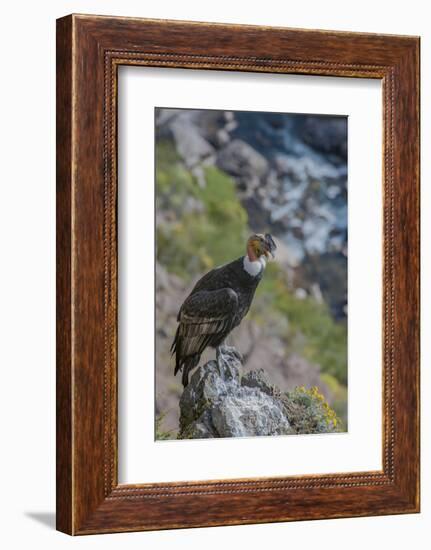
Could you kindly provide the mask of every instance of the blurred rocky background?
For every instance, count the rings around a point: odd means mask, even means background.
[[[181,304],[197,280],[210,269],[243,255],[247,237],[250,232],[270,232],[278,243],[276,260],[268,265],[249,314],[228,339],[244,355],[244,372],[264,368],[271,381],[283,392],[290,392],[299,387],[317,387],[341,420],[343,428],[347,427],[347,117],[332,116],[205,110],[182,110],[158,108],[155,115],[156,153],[156,433],[176,437],[179,429],[179,403],[182,393],[181,378],[173,376],[173,362],[169,350],[176,328],[176,315]],[[215,357],[212,349],[202,356],[201,364]]]

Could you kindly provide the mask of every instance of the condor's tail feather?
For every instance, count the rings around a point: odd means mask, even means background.
[[[171,355],[175,355],[173,354],[176,353],[178,341],[179,339],[179,329],[180,327],[178,326],[176,331],[175,336],[170,349]],[[176,375],[176,372],[175,373]]]
[[[189,373],[198,365],[200,358],[200,354],[195,354],[195,355],[187,357],[183,359],[180,365],[177,361],[174,373],[176,375],[177,371],[182,369],[182,382],[184,389],[188,385],[189,379]]]
[[[188,384],[188,379],[190,371],[194,369],[198,364],[200,359],[201,353],[196,353],[184,357],[182,354],[181,338],[178,327],[176,332],[175,337],[170,350],[173,356],[175,353],[175,366],[174,375],[176,375],[178,371],[182,371],[182,383],[185,388]]]

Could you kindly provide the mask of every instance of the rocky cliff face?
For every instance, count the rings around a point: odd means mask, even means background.
[[[210,361],[196,370],[180,398],[180,429],[178,437],[184,439],[191,439],[285,435],[304,433],[325,433],[338,431],[338,418],[316,389],[297,388],[289,393],[283,393],[271,383],[263,369],[242,374],[242,361],[235,348],[229,347],[214,360]]]

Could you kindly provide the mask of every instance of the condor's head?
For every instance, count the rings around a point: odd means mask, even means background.
[[[271,235],[268,233],[264,235],[262,234],[254,234],[250,236],[247,242],[247,255],[250,262],[258,261],[262,258],[275,257],[275,251],[277,247]]]

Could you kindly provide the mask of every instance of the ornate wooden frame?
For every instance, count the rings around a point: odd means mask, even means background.
[[[57,20],[57,529],[70,534],[79,534],[343,517],[419,512],[419,38],[413,37],[122,18],[73,15]],[[384,121],[384,166],[383,367],[383,470],[326,475],[135,485],[117,484],[117,360],[116,148],[116,113],[117,67],[123,64],[255,72],[307,74],[381,79],[383,83]]]

